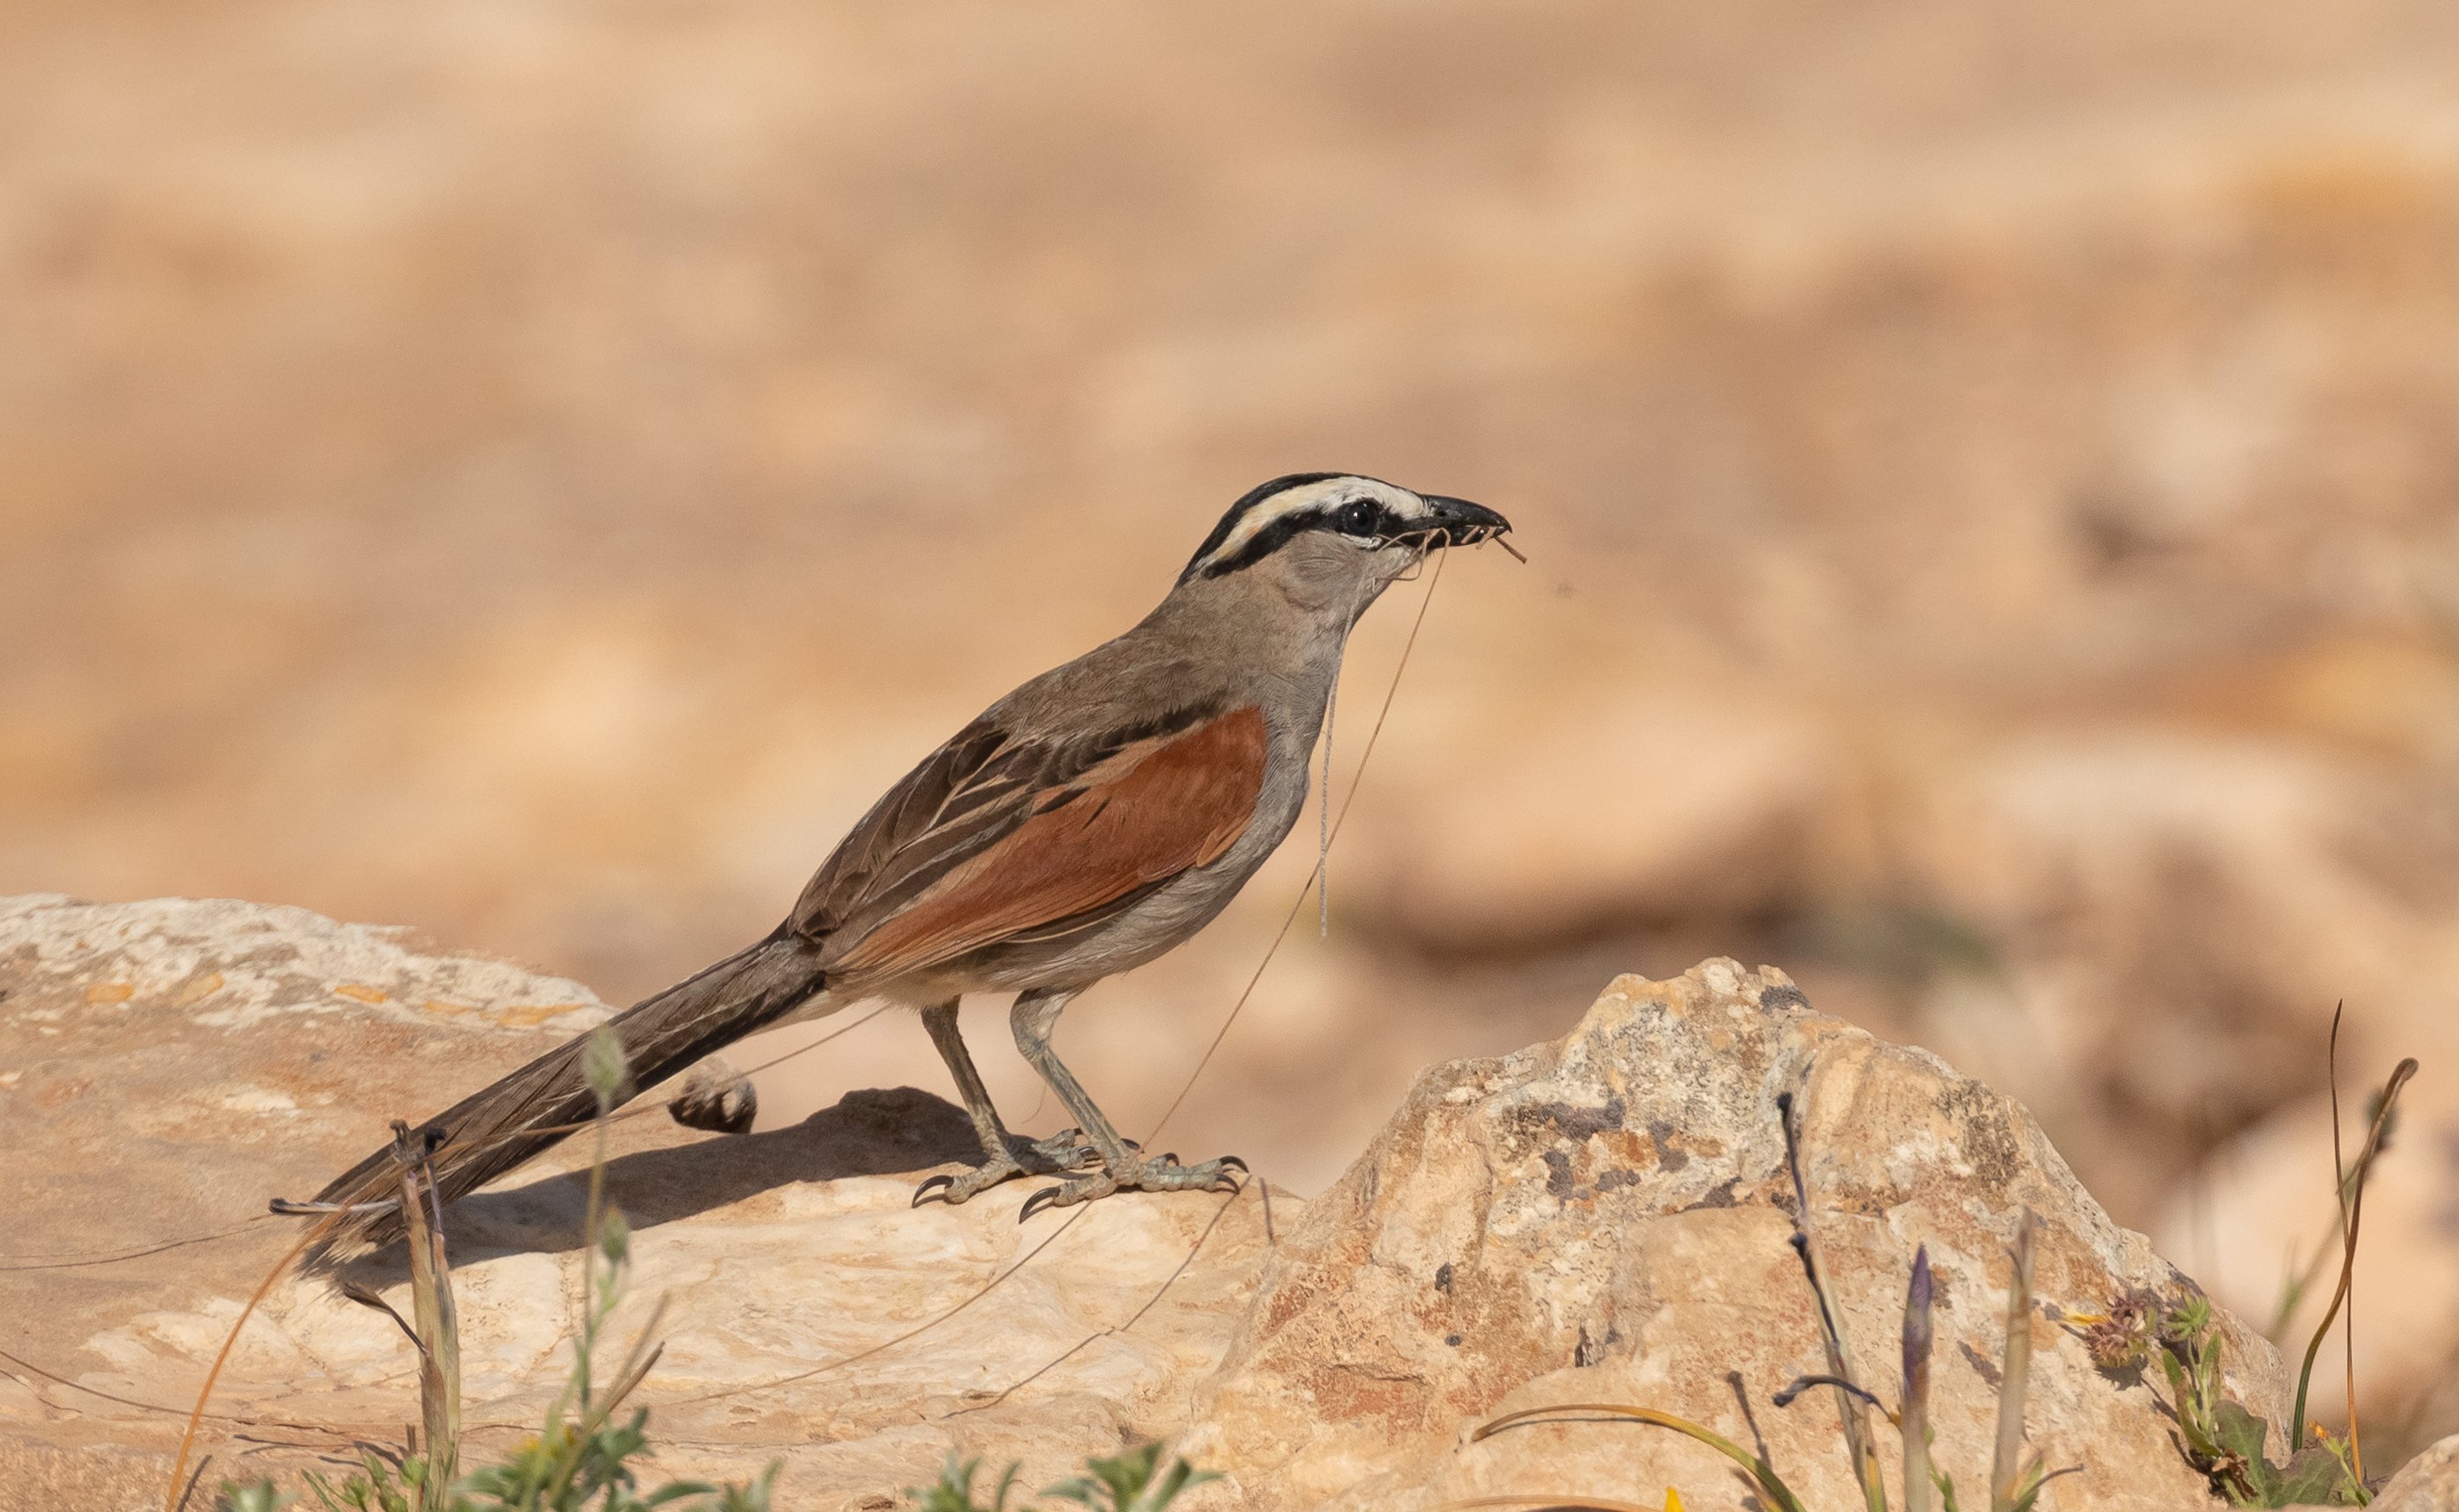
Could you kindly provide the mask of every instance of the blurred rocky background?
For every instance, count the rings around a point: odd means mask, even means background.
[[[875,791],[1008,685],[1134,620],[1238,492],[1281,471],[1353,468],[1503,508],[1532,564],[1482,551],[1448,562],[1362,783],[1353,772],[1429,584],[1400,590],[1369,620],[1341,702],[1330,936],[1308,911],[1166,1134],[1311,1191],[1338,1175],[1425,1062],[1559,1036],[1615,970],[1669,975],[1712,953],[1781,964],[1823,1008],[1925,1045],[2030,1104],[2096,1195],[2259,1321],[2331,1230],[2324,1030],[2343,998],[2344,1129],[2398,1055],[2426,1060],[2367,1221],[2357,1332],[2371,1448],[2459,1426],[2459,10],[2427,1],[1866,6],[845,7],[533,0],[94,6],[17,0],[0,26],[0,893],[238,895],[397,923],[636,996],[762,933]],[[1206,938],[1075,1008],[1064,1042],[1131,1130],[1167,1108],[1290,910],[1313,855],[1298,842]],[[886,1018],[762,1077],[770,1125],[865,1085],[944,1087],[922,1035]],[[987,1006],[972,1031],[1013,1111],[1054,1124]]]

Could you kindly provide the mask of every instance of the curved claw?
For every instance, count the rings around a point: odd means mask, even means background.
[[[1242,1158],[1232,1155],[1218,1156],[1217,1163],[1225,1166],[1235,1167],[1239,1172],[1251,1174],[1249,1165]]]
[[[1018,1222],[1021,1225],[1041,1210],[1059,1206],[1062,1187],[1056,1186],[1041,1188],[1031,1194],[1021,1206]]]
[[[925,1179],[915,1189],[910,1207],[917,1208],[932,1200],[935,1194],[943,1194],[956,1185],[956,1176],[948,1173],[940,1173]]]

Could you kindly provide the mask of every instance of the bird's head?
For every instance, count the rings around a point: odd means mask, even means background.
[[[1350,603],[1357,614],[1390,583],[1409,574],[1433,550],[1499,538],[1512,528],[1503,514],[1463,499],[1418,493],[1381,480],[1347,473],[1301,473],[1276,478],[1251,491],[1230,507],[1184,570],[1179,584],[1249,582],[1274,587],[1304,603]]]

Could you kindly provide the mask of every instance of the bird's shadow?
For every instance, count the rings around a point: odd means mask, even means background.
[[[911,1087],[857,1090],[793,1125],[759,1133],[717,1136],[614,1156],[605,1165],[605,1195],[636,1232],[726,1206],[780,1186],[862,1176],[918,1173],[950,1162],[977,1162],[980,1148],[965,1112],[938,1097]],[[584,1244],[589,1173],[585,1166],[507,1188],[471,1194],[446,1209],[444,1226],[452,1263],[461,1265],[520,1253],[564,1254]],[[347,1264],[343,1279],[378,1292],[408,1279],[406,1250],[399,1241]]]

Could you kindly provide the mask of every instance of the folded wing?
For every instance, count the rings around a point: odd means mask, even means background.
[[[805,896],[814,919],[834,915],[823,956],[830,980],[848,987],[929,968],[1015,938],[1063,932],[1070,920],[1099,914],[1224,855],[1245,831],[1261,794],[1269,735],[1261,710],[1248,704],[1203,717],[1182,728],[1124,739],[1082,764],[995,747],[950,746],[976,768],[960,777],[919,770],[908,783],[918,790],[881,805],[912,827],[898,845],[857,831],[844,850],[863,847],[861,896],[821,896],[827,872]]]

